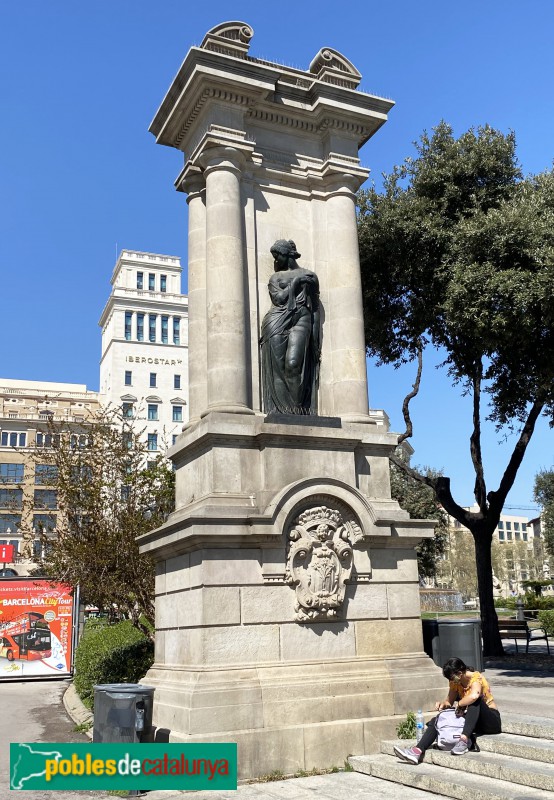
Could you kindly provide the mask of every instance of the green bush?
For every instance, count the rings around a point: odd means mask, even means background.
[[[524,609],[529,610],[549,610],[554,609],[554,596],[538,596],[534,593],[526,593],[525,595],[517,597],[499,598],[495,598],[494,603],[496,608],[515,610],[517,601],[521,599],[524,605]]]
[[[510,597],[512,596],[506,598],[500,597],[494,599],[494,604],[496,608],[511,609],[515,609],[516,605],[516,597]]]
[[[94,685],[98,684],[130,682],[135,683],[143,677],[154,661],[154,646],[152,641],[147,638],[127,620],[113,625],[104,626],[86,623],[85,630],[76,650],[75,657],[75,688],[84,704],[89,708],[93,708],[94,694]]]
[[[538,612],[538,619],[541,625],[545,630],[548,636],[554,637],[554,610],[543,610]]]
[[[396,729],[397,736],[401,739],[411,739],[416,737],[416,716],[413,711],[409,711],[406,716],[406,720],[400,722]]]
[[[550,596],[537,596],[533,593],[531,594],[526,594],[524,598],[525,608],[543,610],[554,610],[554,597]]]

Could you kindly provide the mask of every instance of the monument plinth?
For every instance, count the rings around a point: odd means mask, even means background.
[[[170,453],[176,467],[176,509],[163,527],[140,538],[141,549],[157,561],[156,660],[146,679],[157,688],[153,722],[175,741],[238,741],[240,777],[254,777],[277,769],[288,772],[340,763],[348,754],[373,751],[380,736],[393,734],[399,715],[430,704],[443,680],[433,662],[423,653],[415,545],[434,532],[428,520],[411,520],[390,497],[389,456],[397,445],[385,414],[368,409],[361,286],[354,195],[368,173],[359,162],[358,150],[386,120],[392,102],[356,90],[361,76],[346,57],[326,47],[303,72],[248,56],[251,28],[235,21],[212,29],[199,48],[191,48],[150,127],[158,142],[185,151],[185,165],[175,184],[189,196],[189,329],[190,421]]]

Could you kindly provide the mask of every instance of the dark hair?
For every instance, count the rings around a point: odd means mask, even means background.
[[[296,246],[294,241],[290,240],[277,240],[270,249],[270,251],[275,257],[275,253],[286,255],[291,258],[296,259],[300,258],[300,255],[297,251]]]
[[[456,657],[453,657],[446,661],[442,668],[443,675],[447,680],[451,680],[452,676],[458,673],[463,673],[466,671],[474,671],[474,667],[467,665],[460,659]]]

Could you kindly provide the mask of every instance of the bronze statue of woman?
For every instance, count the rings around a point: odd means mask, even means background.
[[[292,415],[317,414],[317,388],[320,353],[319,283],[316,274],[297,265],[297,260],[300,256],[292,240],[278,240],[271,248],[275,272],[269,280],[268,288],[272,306],[263,319],[261,331],[263,403],[265,412]]]

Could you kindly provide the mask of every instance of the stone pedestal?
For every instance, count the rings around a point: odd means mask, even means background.
[[[390,736],[406,711],[430,707],[445,685],[438,669],[423,652],[415,545],[434,532],[429,521],[411,520],[390,497],[389,458],[398,438],[389,432],[386,414],[368,410],[361,290],[355,214],[355,192],[368,173],[359,163],[358,148],[383,124],[392,102],[356,91],[361,76],[344,56],[329,49],[321,50],[305,72],[249,57],[250,28],[242,23],[226,23],[209,32],[201,47],[191,49],[151,126],[159,142],[186,151],[185,165],[176,187],[189,193],[190,421],[170,453],[176,467],[176,510],[163,527],[140,538],[140,546],[157,561],[156,612],[156,660],[145,681],[156,687],[154,721],[174,741],[238,741],[241,778],[342,764],[347,755],[373,751],[382,736]],[[270,303],[266,285],[273,270],[270,246],[280,238],[294,239],[302,255],[302,264],[318,275],[323,323],[318,416],[265,416],[261,406],[259,328]]]

